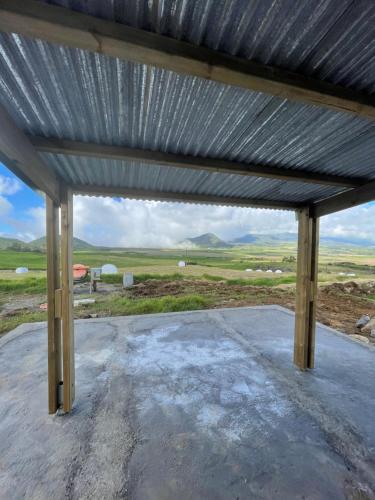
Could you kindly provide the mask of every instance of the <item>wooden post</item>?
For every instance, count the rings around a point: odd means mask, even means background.
[[[74,344],[73,302],[73,282],[72,259],[73,229],[73,198],[72,191],[64,185],[61,190],[61,258],[62,280],[62,306],[61,310],[62,318],[63,365],[63,408],[65,412],[69,412],[72,408],[75,394]]]
[[[47,291],[48,313],[48,408],[50,414],[54,414],[62,403],[59,397],[59,386],[62,381],[62,362],[61,339],[61,322],[56,311],[59,306],[55,299],[55,293],[60,287],[60,269],[59,246],[59,207],[52,199],[46,196],[46,227],[47,249]]]
[[[298,246],[297,269],[296,296],[295,331],[294,354],[294,363],[301,369],[314,368],[316,310],[317,290],[318,257],[319,237],[319,219],[311,215],[310,209],[306,208],[298,211]]]

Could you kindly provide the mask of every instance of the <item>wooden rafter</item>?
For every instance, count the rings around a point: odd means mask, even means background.
[[[31,142],[38,151],[61,154],[119,160],[138,161],[143,163],[189,169],[204,170],[211,172],[268,178],[290,181],[297,181],[309,183],[345,187],[356,187],[364,183],[362,179],[350,178],[289,169],[284,170],[276,167],[242,163],[217,159],[175,154],[132,148],[97,144],[35,136],[29,136]]]
[[[375,119],[375,97],[282,69],[242,59],[160,35],[104,20],[68,9],[47,4],[33,0],[0,0],[0,30],[37,38],[50,42],[100,53],[117,58],[154,66],[179,73],[186,74],[271,95],[369,118]]]
[[[207,204],[227,206],[255,207],[262,208],[269,208],[289,210],[294,210],[301,207],[301,204],[292,202],[267,200],[259,199],[217,196],[202,194],[181,193],[173,192],[157,191],[120,187],[95,186],[81,185],[73,185],[71,188],[75,194],[79,194],[97,196],[105,196],[122,197],[131,199],[163,201],[171,201],[184,203]]]
[[[333,213],[342,210],[354,207],[375,200],[375,181],[372,181],[362,186],[331,197],[312,205],[311,209],[315,217],[319,217]]]
[[[53,171],[49,169],[24,133],[19,129],[5,109],[0,104],[0,158],[9,169],[31,186],[43,191],[55,202],[59,202],[59,183],[57,178]]]

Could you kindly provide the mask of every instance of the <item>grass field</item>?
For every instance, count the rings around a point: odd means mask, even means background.
[[[117,266],[120,271],[127,271],[136,273],[165,274],[174,274],[177,270],[183,274],[199,276],[206,274],[222,276],[227,279],[246,278],[245,269],[262,270],[262,271],[279,269],[286,273],[295,273],[296,262],[285,262],[286,258],[296,258],[296,248],[294,244],[264,247],[257,245],[251,245],[220,250],[181,250],[133,249],[117,251],[84,251],[74,252],[74,263],[80,263],[93,267],[99,267],[106,263],[111,263]],[[319,271],[323,280],[325,275],[336,274],[340,272],[354,272],[359,277],[368,277],[375,274],[375,249],[352,247],[354,248],[327,247],[321,246],[319,260]],[[12,272],[16,267],[25,266],[34,272],[33,276],[38,276],[40,271],[46,271],[46,255],[39,252],[22,252],[3,250],[0,254],[0,279],[17,279],[17,275]],[[181,270],[176,266],[179,260],[187,261],[189,266]]]
[[[106,263],[112,263],[119,268],[120,274],[103,276],[103,282],[121,289],[122,272],[126,271],[134,274],[136,284],[141,285],[140,294],[116,293],[102,296],[98,295],[95,305],[75,309],[75,317],[86,317],[87,313],[102,315],[120,315],[181,311],[220,306],[227,303],[277,303],[293,303],[294,297],[296,247],[292,244],[266,247],[252,245],[221,250],[181,250],[133,249],[117,251],[84,251],[74,252],[74,263],[81,263],[93,267],[99,267]],[[46,299],[46,255],[39,252],[22,252],[3,250],[0,254],[0,334],[8,331],[23,322],[46,320],[46,313],[37,309]],[[375,280],[375,250],[365,248],[331,248],[322,246],[320,250],[319,279],[320,283],[356,280],[362,281]],[[14,268],[25,265],[31,271],[26,275],[15,274]],[[190,264],[182,269],[177,264],[179,260],[186,260]],[[266,273],[270,270],[281,269],[283,274]],[[354,273],[356,277],[348,277],[346,273]],[[29,297],[33,307],[27,306]]]

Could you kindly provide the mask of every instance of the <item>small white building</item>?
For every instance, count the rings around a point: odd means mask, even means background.
[[[106,264],[102,266],[101,270],[102,274],[116,274],[118,273],[118,269],[115,265],[111,264]]]
[[[17,269],[16,267],[15,273],[19,274],[28,273],[29,271],[27,267],[18,267]]]

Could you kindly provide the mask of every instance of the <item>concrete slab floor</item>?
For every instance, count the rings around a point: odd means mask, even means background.
[[[284,309],[275,306],[76,321],[76,402],[72,415],[52,416],[47,415],[47,341],[45,324],[23,325],[0,341],[0,499],[127,498],[139,500],[180,499],[306,499],[375,498],[375,400],[374,395],[375,351],[320,326],[317,333],[317,368],[309,372],[300,372],[292,366],[293,315]]]

